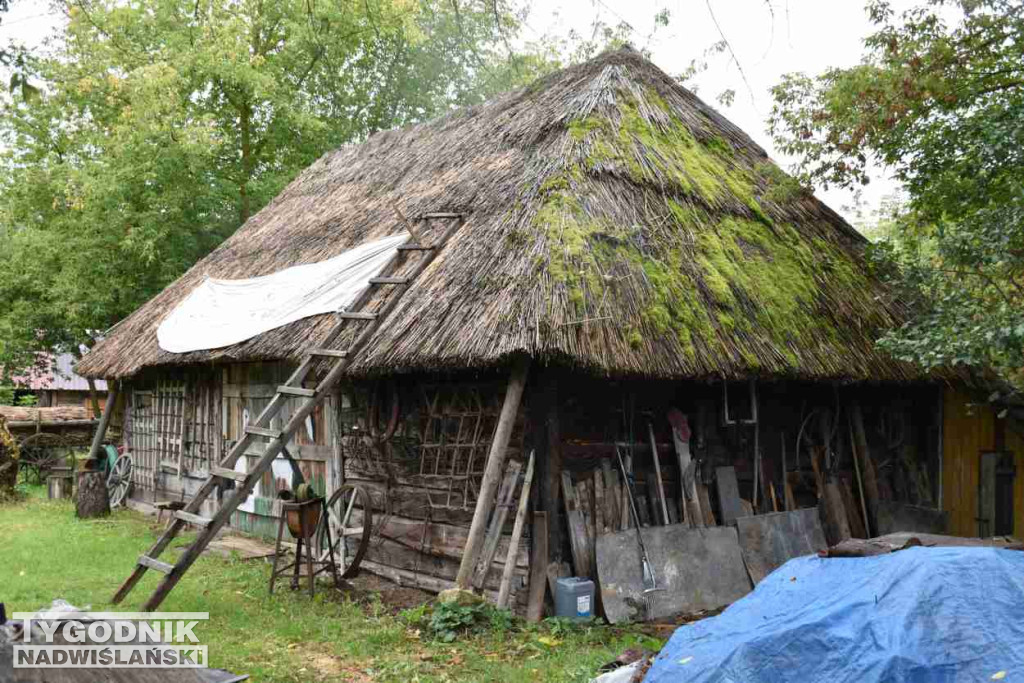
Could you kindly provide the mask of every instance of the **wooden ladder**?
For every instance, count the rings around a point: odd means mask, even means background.
[[[216,467],[211,468],[211,474],[183,510],[176,511],[166,530],[147,553],[139,557],[135,569],[114,595],[112,603],[119,604],[150,568],[165,575],[144,606],[146,612],[154,612],[235,511],[247,498],[257,482],[303,423],[343,377],[352,360],[394,309],[408,287],[430,264],[465,221],[464,215],[456,213],[431,213],[421,216],[421,223],[426,226],[432,220],[452,221],[438,241],[430,245],[423,244],[416,230],[409,224],[410,239],[397,248],[397,253],[382,269],[379,275],[370,279],[368,288],[344,311],[337,313],[338,321],[324,340],[323,347],[310,350],[304,357],[299,366],[255,420],[245,428],[241,437]],[[157,558],[188,523],[201,528],[195,540],[174,564],[162,562]],[[204,501],[216,490],[219,480],[236,482],[236,486],[210,519],[198,514]],[[233,467],[257,438],[269,440],[256,465],[248,472],[238,472]],[[366,326],[347,350],[337,350],[330,348],[350,320]],[[282,429],[271,429],[271,421],[287,402],[297,396],[304,400]],[[399,288],[376,313],[361,312],[382,285]],[[302,385],[321,363],[331,363],[330,368],[313,390]],[[406,278],[392,276],[409,255],[420,254],[420,260]]]

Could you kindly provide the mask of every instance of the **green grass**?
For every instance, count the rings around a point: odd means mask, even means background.
[[[395,615],[374,596],[355,603],[324,587],[312,601],[307,594],[287,591],[287,582],[280,582],[275,596],[268,595],[269,563],[202,556],[161,607],[167,611],[209,611],[210,621],[195,630],[202,643],[209,646],[210,665],[252,675],[252,680],[269,682],[330,681],[585,681],[594,675],[598,667],[629,647],[661,648],[662,642],[633,629],[591,625],[570,627],[553,619],[536,626],[517,620],[492,619],[493,625],[448,645],[430,638],[421,626],[422,609]],[[132,568],[133,559],[154,542],[159,530],[153,520],[124,509],[103,520],[79,521],[69,502],[47,501],[39,488],[31,488],[28,499],[0,506],[0,597],[9,611],[34,611],[60,597],[77,606],[98,609],[118,609],[109,604],[110,596]],[[151,571],[119,609],[137,609],[153,587],[157,577]],[[174,545],[186,545],[188,537],[181,537]]]

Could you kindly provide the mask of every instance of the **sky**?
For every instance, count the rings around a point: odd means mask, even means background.
[[[787,169],[794,162],[776,151],[765,128],[772,103],[769,90],[785,73],[799,71],[815,75],[830,67],[848,66],[858,62],[863,52],[863,39],[873,30],[864,10],[864,0],[533,0],[522,38],[528,41],[547,35],[566,36],[572,30],[588,35],[596,19],[612,26],[624,21],[631,26],[634,46],[651,50],[653,62],[669,74],[678,74],[725,34],[746,79],[728,54],[715,57],[707,70],[692,81],[700,96],[749,134],[769,155]],[[15,39],[30,47],[39,46],[60,19],[50,8],[48,0],[15,0],[0,26],[0,44]],[[862,188],[862,201],[869,207],[876,206],[882,198],[898,189],[881,168],[876,171],[869,186]],[[815,191],[822,200],[853,221],[853,193],[834,189]],[[737,93],[731,107],[717,106],[714,97],[727,88]],[[652,34],[655,13],[668,9],[669,25]],[[893,9],[900,11],[918,3],[913,0],[892,0]]]

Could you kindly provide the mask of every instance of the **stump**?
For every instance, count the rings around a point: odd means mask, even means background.
[[[78,486],[76,510],[77,517],[84,519],[107,516],[110,512],[109,498],[105,478],[102,472],[92,471],[81,471],[78,476]]]

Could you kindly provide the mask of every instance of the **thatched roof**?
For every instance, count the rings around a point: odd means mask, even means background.
[[[124,377],[156,365],[296,358],[320,341],[332,325],[330,316],[307,319],[218,351],[172,354],[158,349],[155,329],[176,304],[207,275],[222,278],[250,277],[332,257],[358,244],[403,229],[392,204],[409,216],[438,211],[466,211],[469,221],[406,295],[352,369],[361,373],[480,368],[497,364],[517,352],[610,375],[671,377],[776,376],[847,379],[906,379],[917,376],[915,369],[888,358],[873,344],[880,331],[901,321],[901,309],[868,272],[863,257],[865,240],[835,213],[795,185],[748,136],[633,50],[624,49],[550,75],[526,88],[422,125],[376,134],[363,144],[345,146],[322,157],[217,249],[119,325],[79,364],[79,373],[95,377]]]

